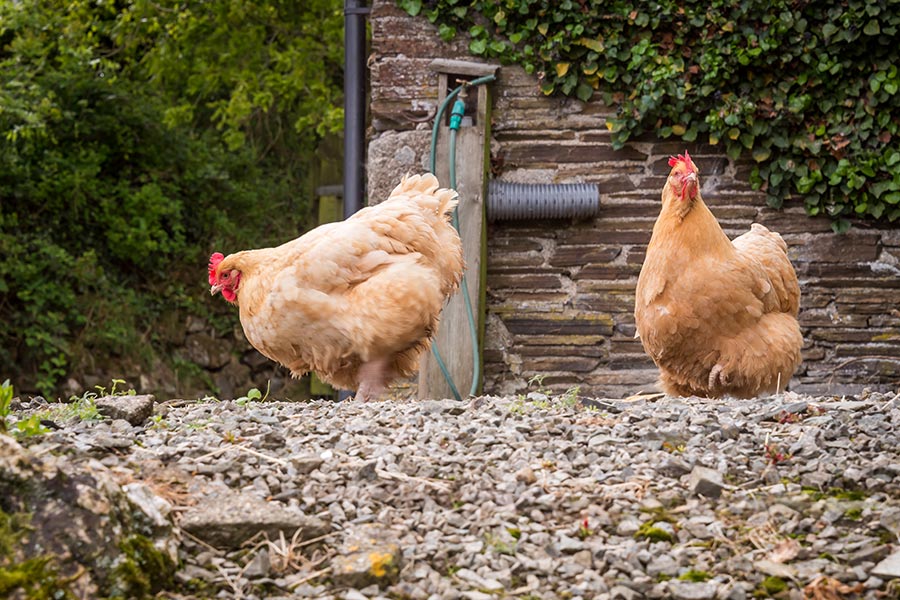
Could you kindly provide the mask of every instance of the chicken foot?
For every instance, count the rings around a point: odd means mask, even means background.
[[[710,371],[708,379],[708,390],[711,391],[717,387],[717,382],[721,387],[725,387],[727,383],[726,377],[722,372],[724,367],[720,364],[716,364]]]
[[[359,381],[358,388],[356,392],[355,399],[364,402],[368,402],[378,398],[384,390],[389,368],[389,363],[388,359],[376,359],[360,365],[358,373]]]

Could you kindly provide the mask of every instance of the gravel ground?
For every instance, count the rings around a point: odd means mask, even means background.
[[[711,401],[694,398],[584,399],[535,393],[516,398],[483,397],[472,401],[391,401],[378,403],[186,401],[157,402],[152,415],[136,427],[121,419],[75,422],[30,444],[38,453],[64,447],[71,459],[96,458],[123,483],[145,483],[162,518],[174,521],[180,565],[176,593],[161,593],[160,598],[369,598],[694,599],[770,597],[819,599],[900,597],[900,394],[864,393],[854,397],[809,397],[792,394],[749,401]]]

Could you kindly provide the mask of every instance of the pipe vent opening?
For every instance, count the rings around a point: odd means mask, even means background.
[[[489,181],[487,212],[489,221],[508,220],[587,218],[597,216],[600,207],[599,188],[597,184],[578,183],[574,184],[530,184]]]

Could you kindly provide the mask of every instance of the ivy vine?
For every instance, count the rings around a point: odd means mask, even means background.
[[[831,216],[835,231],[847,230],[850,216],[893,222],[900,220],[900,37],[900,0],[829,0],[821,3],[801,0],[680,0],[595,2],[590,0],[396,0],[411,16],[422,14],[438,26],[440,36],[447,42],[461,32],[468,34],[471,54],[519,65],[537,77],[543,94],[564,94],[588,102],[596,93],[617,112],[606,121],[615,149],[644,132],[719,145],[733,159],[745,154],[757,162],[751,176],[752,187],[766,192],[770,206],[780,208],[787,199],[802,200],[808,214]]]

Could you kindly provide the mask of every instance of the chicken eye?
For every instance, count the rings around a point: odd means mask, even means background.
[[[230,275],[228,272],[226,272],[222,274],[222,278],[224,279],[228,279]]]

